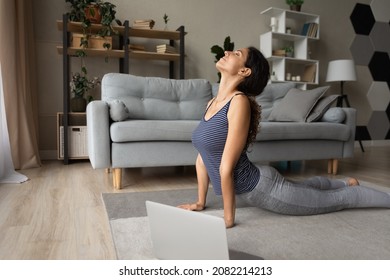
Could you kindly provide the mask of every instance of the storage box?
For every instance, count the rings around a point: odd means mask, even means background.
[[[113,38],[110,36],[103,37],[96,35],[90,35],[89,39],[88,40],[88,49],[106,49],[102,46],[106,43],[110,43],[110,49],[114,48],[113,47]],[[71,40],[71,47],[80,48],[80,45],[83,34],[76,33],[72,33]]]
[[[88,158],[87,135],[87,126],[68,126],[68,153],[69,157],[76,158]],[[64,158],[64,127],[60,125],[60,158]]]

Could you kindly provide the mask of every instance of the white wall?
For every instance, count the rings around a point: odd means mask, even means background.
[[[237,48],[252,45],[259,48],[259,35],[269,30],[269,18],[259,13],[269,7],[289,8],[283,0],[131,0],[112,0],[111,2],[117,5],[117,18],[123,21],[127,19],[131,23],[134,19],[151,18],[156,21],[155,29],[164,29],[163,16],[165,12],[170,18],[169,29],[175,29],[183,24],[188,32],[186,39],[186,78],[205,78],[213,82],[217,80],[216,70],[214,64],[214,56],[210,51],[210,47],[215,44],[222,45],[224,38],[230,35]],[[68,9],[69,5],[65,0],[34,0],[34,26],[37,50],[40,117],[40,148],[43,158],[55,158],[56,142],[56,113],[62,111],[62,56],[57,53],[56,46],[62,44],[62,33],[57,30],[56,23]],[[312,57],[320,60],[320,84],[324,84],[328,60],[344,58],[352,58],[349,48],[355,35],[349,18],[357,1],[353,0],[306,0],[301,11],[320,15],[320,40],[312,50]],[[365,125],[368,120],[364,112],[369,105],[365,96],[372,81],[371,77],[366,67],[357,67],[360,81],[346,84],[345,91],[349,93],[350,103],[358,109],[358,124]],[[136,75],[168,77],[168,68],[166,62],[156,62],[131,60],[130,73]],[[106,64],[103,58],[88,58],[86,62],[91,76],[101,76],[106,72],[118,72],[118,63],[113,58]],[[72,64],[75,72],[78,68],[78,61],[75,57]],[[338,84],[332,84],[331,92],[338,93]],[[369,0],[360,0],[359,3],[370,4]]]

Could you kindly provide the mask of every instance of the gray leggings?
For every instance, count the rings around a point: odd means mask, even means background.
[[[362,186],[357,186],[349,187],[341,180],[331,179],[319,176],[310,178],[301,182],[287,181],[275,168],[268,166],[258,166],[260,173],[260,179],[256,187],[251,192],[238,195],[250,205],[278,213],[292,215],[310,215],[326,213],[338,211],[343,209],[354,208],[379,207],[390,208],[390,193],[383,192],[370,188]]]

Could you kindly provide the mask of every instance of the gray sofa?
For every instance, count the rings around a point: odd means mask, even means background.
[[[192,132],[202,118],[206,105],[216,92],[219,85],[212,85],[205,79],[178,80],[150,77],[141,77],[125,74],[111,73],[104,76],[102,82],[102,100],[90,102],[87,108],[88,152],[92,168],[112,168],[114,188],[121,189],[122,168],[164,166],[179,166],[194,165],[197,154],[191,142]],[[328,173],[337,173],[337,159],[353,156],[355,132],[355,108],[329,108],[336,96],[323,97],[326,87],[307,91],[296,90],[293,83],[269,84],[257,100],[262,105],[262,119],[260,131],[255,142],[250,150],[249,157],[254,162],[262,162],[323,159],[329,160]],[[306,105],[302,103],[314,103]]]

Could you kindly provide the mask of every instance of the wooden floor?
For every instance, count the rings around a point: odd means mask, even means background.
[[[88,161],[80,162],[64,165],[59,161],[48,161],[40,168],[25,170],[21,172],[31,179],[23,184],[0,184],[0,259],[116,259],[108,221],[102,200],[101,194],[107,192],[127,192],[152,191],[166,189],[191,188],[196,186],[196,180],[194,167],[177,168],[159,168],[127,169],[124,173],[124,188],[119,191],[113,191],[111,174],[106,174],[104,170],[93,170]],[[352,176],[362,180],[390,187],[390,145],[380,147],[365,147],[366,152],[362,153],[361,149],[356,147],[355,158],[340,161],[338,175],[329,177],[338,177]],[[290,167],[285,163],[273,163],[286,177],[297,179],[308,177],[314,175],[327,175],[327,161],[319,161],[293,162]]]

